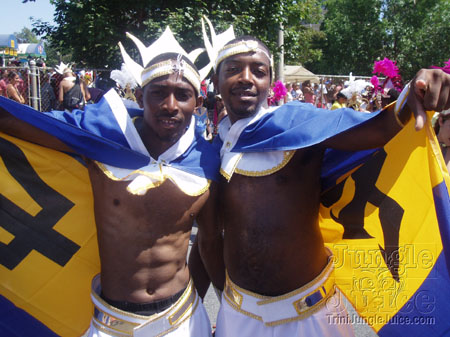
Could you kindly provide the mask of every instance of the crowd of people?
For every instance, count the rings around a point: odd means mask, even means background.
[[[214,62],[214,74],[209,82],[203,82],[193,62],[179,47],[171,49],[169,42],[145,65],[135,88],[121,86],[121,99],[113,92],[103,94],[109,105],[102,106],[102,118],[114,120],[121,112],[128,125],[123,134],[135,156],[132,161],[93,152],[91,143],[84,149],[47,131],[32,129],[26,136],[56,150],[84,155],[86,161],[94,197],[94,208],[101,261],[101,273],[92,282],[92,297],[96,310],[87,336],[115,336],[119,325],[121,335],[211,336],[211,327],[201,300],[211,282],[221,293],[221,306],[217,320],[216,337],[255,336],[355,336],[350,324],[330,325],[327,317],[347,314],[340,291],[334,287],[332,253],[325,246],[318,224],[320,196],[320,169],[326,148],[350,151],[380,147],[396,135],[412,117],[412,111],[430,109],[444,111],[450,107],[449,91],[438,91],[441,86],[450,86],[450,75],[438,69],[420,71],[405,94],[408,98],[403,105],[390,105],[386,102],[374,103],[386,93],[378,93],[370,83],[355,93],[352,83],[334,83],[329,80],[317,85],[308,81],[283,85],[286,90],[281,103],[268,97],[273,82],[270,49],[255,37],[244,36],[228,40],[218,51]],[[107,137],[112,123],[106,124],[104,134],[100,128],[89,130],[89,118],[97,118],[85,103],[90,100],[89,88],[66,64],[56,70],[64,76],[57,97],[65,113],[52,112],[53,117],[61,120],[75,108],[86,112],[73,117],[88,131]],[[0,124],[3,132],[22,135],[19,128],[27,128],[26,122],[16,120],[13,113],[0,109],[2,120],[15,122]],[[448,145],[450,118],[443,112],[437,120],[441,142]],[[133,101],[144,110],[132,123],[125,109],[119,110],[120,101],[126,105]],[[288,133],[300,125],[303,132],[318,127],[317,137],[306,137],[299,131],[297,137],[278,135],[280,126]],[[189,259],[189,269],[186,263],[189,238],[194,219],[199,223],[199,232]],[[272,108],[296,99],[307,104],[285,105],[287,113],[279,113]],[[7,96],[22,104],[13,94],[16,81],[14,76],[6,86]],[[323,123],[311,122],[309,116],[316,113],[315,107],[323,108]],[[354,116],[354,121],[345,126],[335,121],[343,114]],[[423,128],[423,115],[418,114],[416,128]],[[359,111],[371,112],[384,108],[368,118]],[[323,305],[328,300],[336,301],[334,307]],[[271,142],[277,136],[277,147]]]
[[[363,112],[373,112],[381,109],[390,103],[396,100],[400,92],[394,88],[379,90],[375,90],[374,86],[369,82],[361,80],[357,83],[357,88],[352,88],[354,82],[323,78],[320,83],[312,83],[310,79],[303,82],[288,83],[284,84],[285,89],[285,93],[279,97],[275,97],[276,86],[272,85],[271,94],[268,98],[268,106],[278,106],[293,101],[297,101],[309,103],[319,108],[335,110],[339,108],[348,107]]]
[[[65,69],[59,70],[58,65],[54,68],[46,67],[39,68],[39,76],[37,79],[37,98],[39,101],[39,110],[45,112],[53,110],[62,110],[66,109],[71,110],[75,108],[83,108],[85,104],[98,102],[106,91],[116,86],[115,82],[109,78],[109,72],[103,74],[100,72],[87,72],[83,70],[73,70],[71,66],[67,65]],[[31,77],[29,67],[17,67],[14,65],[10,65],[0,69],[0,95],[11,99],[22,104],[32,105],[31,94]]]

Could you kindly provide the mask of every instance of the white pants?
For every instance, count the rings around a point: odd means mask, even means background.
[[[149,316],[138,315],[117,309],[104,301],[100,296],[100,279],[97,275],[92,283],[91,297],[95,307],[93,318],[91,322],[90,328],[86,335],[88,337],[130,336],[143,337],[169,336],[174,337],[196,336],[195,337],[211,336],[211,327],[210,322],[201,300],[196,291],[191,280],[183,294],[171,307],[160,313]]]
[[[291,337],[295,336],[320,337],[355,336],[341,293],[334,285],[333,266],[330,258],[329,264],[316,279],[304,286],[285,295],[274,297],[269,297],[250,292],[237,286],[227,277],[217,321],[216,337],[245,337],[249,336],[268,337]]]

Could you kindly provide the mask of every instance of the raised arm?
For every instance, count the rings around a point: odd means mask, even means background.
[[[82,90],[83,95],[86,103],[87,102],[91,99],[91,96],[85,81],[82,79],[80,79],[80,83]]]
[[[64,96],[64,89],[63,80],[62,80],[59,85],[58,98],[59,104],[61,105],[63,104]]]
[[[377,116],[361,126],[337,135],[323,142],[326,147],[351,151],[382,147],[392,138],[396,135],[409,120],[414,113],[416,120],[415,125],[417,130],[422,129],[426,120],[426,116],[425,112],[430,110],[441,111],[450,107],[450,76],[441,70],[437,69],[421,69],[417,74],[403,94],[396,103],[389,106]],[[405,98],[407,104],[402,104]]]
[[[74,152],[72,149],[55,137],[17,118],[9,113],[5,109],[0,108],[0,131],[15,137],[34,143],[53,149],[60,151],[69,152]]]

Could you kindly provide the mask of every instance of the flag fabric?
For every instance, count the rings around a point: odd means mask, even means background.
[[[327,245],[333,250],[335,257],[337,284],[359,313],[381,336],[418,335],[443,335],[450,327],[448,322],[450,287],[448,260],[450,205],[448,192],[450,181],[440,150],[430,125],[423,131],[416,132],[410,122],[395,138],[382,149],[354,154],[340,153],[341,159],[333,158],[333,152],[328,153],[323,172],[324,189],[320,213],[321,227]],[[94,220],[92,196],[87,171],[82,161],[74,157],[0,134],[0,250],[0,310],[4,313],[0,322],[0,334],[47,336],[78,336],[88,328],[93,309],[89,296],[91,278],[100,271]]]
[[[449,232],[450,224],[449,175],[430,123],[420,132],[415,132],[414,123],[410,123],[382,149],[353,154],[344,154],[347,160],[341,161],[341,167],[335,165],[342,153],[330,153],[329,163],[325,160],[323,169],[331,172],[323,172],[325,184],[320,212],[321,229],[327,246],[332,249],[335,257],[336,283],[364,320],[381,336],[444,336],[450,332],[450,305],[450,280],[449,275],[450,247]],[[340,323],[339,317],[329,324],[345,323],[347,318],[343,317]],[[350,172],[337,177],[350,168]],[[352,321],[357,321],[360,317],[354,317]]]
[[[420,132],[415,132],[414,123],[410,123],[382,149],[360,151],[355,153],[331,150],[326,151],[322,169],[322,196],[320,214],[320,224],[326,245],[333,251],[336,263],[336,283],[366,322],[381,336],[396,336],[400,335],[421,336],[427,333],[442,335],[450,331],[450,323],[446,320],[450,315],[450,281],[449,277],[450,245],[450,227],[449,174],[430,123]],[[364,123],[378,114],[366,114],[347,109],[329,111],[315,108],[311,105],[293,102],[270,112],[264,112],[233,124],[223,140],[215,140],[217,146],[225,153],[224,158],[230,153],[238,153],[290,150],[316,145],[326,139]],[[330,324],[349,323],[347,317],[342,317],[342,322],[331,321]],[[239,161],[241,156],[229,156]],[[222,170],[228,169],[222,160]]]
[[[99,273],[100,267],[93,209],[93,201],[87,169],[80,160],[63,153],[38,146],[0,133],[0,313],[0,336],[80,336],[87,330],[93,311],[93,307],[90,300],[90,284],[93,276]]]
[[[7,111],[15,117],[40,129],[62,141],[78,154],[105,164],[125,169],[138,170],[149,165],[158,158],[152,159],[145,148],[131,118],[143,116],[143,109],[133,109],[127,110],[122,100],[112,88],[102,98],[98,104],[88,104],[84,110],[75,110],[71,112],[54,110],[50,112],[42,113],[30,107],[0,96],[0,107]],[[188,148],[170,162],[171,166],[180,170],[199,177],[214,180],[218,178],[219,157],[205,139],[196,135],[189,144]]]
[[[45,335],[79,336],[88,328],[93,309],[90,299],[90,282],[100,269],[91,187],[87,170],[82,158],[55,151],[0,133],[0,296],[0,309],[5,313],[0,320],[0,334],[35,335]],[[72,113],[57,110],[46,114],[0,96],[0,107],[20,119],[58,138],[81,155],[97,160],[120,173],[132,168],[143,175],[148,174],[150,178],[144,179],[139,174],[131,184],[138,185],[138,192],[158,186],[168,178],[185,193],[203,193],[208,189],[210,179],[217,179],[219,168],[219,155],[206,141],[194,133],[193,121],[181,139],[156,160],[151,159],[135,127],[130,115],[115,91],[109,91],[98,104],[88,105],[85,111],[76,110]],[[142,116],[142,110],[137,110],[134,115]]]

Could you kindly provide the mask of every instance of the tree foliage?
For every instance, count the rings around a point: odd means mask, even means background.
[[[260,38],[276,56],[278,51],[277,39],[279,27],[283,27],[285,64],[303,64],[316,73],[329,74],[348,74],[371,75],[374,60],[386,57],[396,60],[404,79],[410,79],[419,68],[443,64],[450,56],[450,44],[446,41],[450,33],[450,2],[446,0],[260,0],[185,0],[181,3],[174,0],[50,0],[55,6],[54,26],[38,20],[34,22],[34,32],[46,38],[62,59],[74,61],[80,66],[95,68],[120,68],[121,58],[117,44],[120,40],[135,59],[139,58],[134,44],[124,35],[127,31],[138,37],[148,45],[160,35],[168,24],[183,47],[189,51],[203,46],[200,18],[204,15],[208,16],[218,32],[224,31],[231,23],[234,27],[236,35],[249,34]],[[321,23],[320,31],[310,28],[315,23]],[[35,0],[21,0],[25,2]]]
[[[20,32],[15,32],[14,34],[18,40],[19,43],[37,43],[40,41],[39,39],[33,31],[28,28],[24,27]]]
[[[406,79],[410,79],[421,67],[428,67],[433,64],[441,64],[450,57],[450,45],[446,40],[450,32],[450,1],[443,0],[325,0],[326,14],[321,28],[327,37],[321,45],[323,57],[320,61],[310,64],[312,71],[331,74],[347,74],[351,72],[363,75],[370,75],[373,68],[373,61],[387,57],[396,61],[402,75]]]
[[[246,34],[255,35],[268,45],[272,51],[277,51],[277,32],[281,22],[285,26],[289,37],[286,42],[286,50],[300,50],[302,34],[309,38],[302,30],[302,23],[320,19],[320,0],[284,0],[276,2],[267,0],[220,0],[216,1],[184,0],[181,6],[178,0],[50,0],[55,6],[54,26],[38,21],[33,24],[35,32],[44,36],[62,54],[71,53],[74,61],[81,65],[98,68],[120,66],[121,58],[117,44],[120,40],[128,51],[136,50],[130,40],[126,38],[125,32],[129,32],[138,37],[148,45],[169,25],[183,47],[188,51],[203,46],[203,40],[201,36],[201,15],[207,15],[215,26],[217,32],[222,32],[232,23],[237,35]],[[293,53],[288,58],[297,59]],[[303,59],[308,59],[309,55],[303,55]]]
[[[405,78],[411,78],[417,70],[423,67],[428,67],[433,64],[441,64],[450,57],[450,45],[447,40],[450,33],[450,3],[446,0],[423,0],[419,1],[409,0],[385,0],[385,6],[384,19],[389,33],[385,43],[385,55],[397,61],[401,72]]]
[[[369,73],[373,64],[373,55],[380,55],[383,48],[383,40],[385,33],[383,22],[380,21],[381,4],[382,0],[329,0],[325,2],[326,8],[326,12],[324,20],[321,27],[326,37],[322,42],[323,57],[320,62],[310,65],[312,70],[320,73],[337,74],[347,74],[350,72],[366,74]]]

